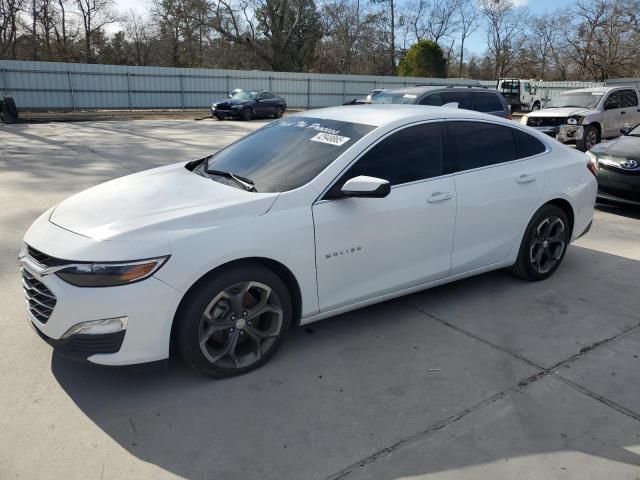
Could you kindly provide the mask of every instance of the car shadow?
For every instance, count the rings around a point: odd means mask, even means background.
[[[613,214],[622,216],[633,219],[640,220],[640,206],[635,207],[630,205],[609,203],[598,202],[596,205],[596,209],[605,212]]]
[[[550,338],[550,323],[564,331],[552,350],[566,360],[579,353],[587,345],[614,336],[638,323],[637,314],[620,286],[638,282],[639,261],[573,246],[560,270],[545,282],[527,283],[500,270],[293,329],[281,351],[264,367],[239,377],[213,381],[193,372],[179,359],[152,365],[112,368],[77,364],[52,356],[52,373],[69,397],[87,417],[133,456],[186,478],[262,479],[325,478],[409,438],[423,439],[431,435],[449,435],[458,418],[483,414],[499,405],[503,409],[478,423],[486,427],[511,414],[523,438],[516,442],[494,441],[488,449],[470,441],[462,452],[454,434],[447,445],[456,455],[445,455],[408,473],[421,474],[465,468],[504,459],[572,450],[630,465],[639,463],[640,457],[624,448],[638,442],[635,421],[572,389],[551,388],[547,382],[538,397],[528,390],[516,395],[519,384],[534,384],[540,370],[508,352],[526,356]],[[555,426],[536,421],[537,415],[548,415],[553,407]],[[555,429],[566,426],[571,437],[559,437]],[[585,308],[597,313],[588,317],[590,325],[584,324]],[[603,299],[616,308],[607,309]],[[586,413],[575,406],[585,404]]]

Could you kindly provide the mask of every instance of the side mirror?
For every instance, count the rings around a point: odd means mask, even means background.
[[[349,197],[382,198],[390,194],[390,183],[386,180],[368,176],[358,176],[349,180],[342,186],[341,191],[344,196]]]
[[[631,127],[629,127],[625,126],[625,127],[620,128],[620,133],[623,135],[628,135],[631,130]]]

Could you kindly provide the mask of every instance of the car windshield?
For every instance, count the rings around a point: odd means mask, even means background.
[[[367,125],[327,119],[292,116],[273,122],[223,149],[210,157],[193,171],[198,174],[228,185],[239,187],[238,182],[228,175],[232,174],[238,178],[250,180],[258,192],[281,192],[295,189],[309,182],[346,150],[375,127]],[[206,170],[226,173],[208,174]]]
[[[629,132],[627,135],[631,136],[635,136],[640,137],[640,124],[639,124],[630,131]]]
[[[380,104],[411,104],[415,103],[418,96],[417,94],[408,93],[404,92],[391,92],[383,91],[376,95],[371,97],[371,103]]]
[[[256,92],[248,92],[243,91],[239,92],[235,92],[231,97],[232,99],[247,100],[251,100],[255,98],[256,96]]]
[[[596,107],[604,94],[601,92],[581,92],[579,93],[563,93],[554,98],[545,108],[553,108],[576,107],[587,108],[591,109]]]

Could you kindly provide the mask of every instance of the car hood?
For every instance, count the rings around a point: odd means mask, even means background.
[[[198,175],[185,168],[185,164],[181,163],[134,174],[104,183],[79,193],[61,202],[52,212],[49,221],[60,227],[87,237],[100,240],[121,239],[148,239],[150,234],[171,238],[172,232],[207,228],[266,213],[277,198],[278,193],[263,193],[247,192]]]
[[[565,107],[563,108],[546,108],[533,112],[527,114],[528,117],[568,117],[573,115],[584,114],[591,112],[590,110],[583,107]]]
[[[235,99],[228,98],[226,99],[221,99],[212,103],[219,106],[226,105],[232,106],[233,105],[241,105],[250,102],[249,100]]]
[[[608,155],[614,157],[632,158],[636,159],[640,158],[640,137],[628,136],[623,136],[614,140],[596,145],[591,151],[594,153]]]

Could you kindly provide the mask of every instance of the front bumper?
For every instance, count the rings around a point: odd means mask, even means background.
[[[605,201],[609,201],[617,203],[623,203],[636,206],[640,205],[640,171],[626,171],[607,166],[600,163],[600,167],[598,171],[598,198]]]
[[[211,109],[213,117],[214,116],[224,118],[230,117],[235,118],[240,116],[241,110],[240,108],[236,109],[221,110],[217,108],[213,108]]]
[[[554,138],[563,143],[574,143],[579,140],[582,140],[584,132],[583,126],[578,125],[567,125],[555,126],[551,126],[533,127],[533,128]]]
[[[85,358],[88,362],[107,365],[121,365],[150,362],[167,358],[169,354],[169,342],[173,318],[183,294],[154,276],[138,282],[122,286],[93,288],[72,286],[53,273],[45,274],[37,261],[28,256],[21,261],[22,270],[27,272],[27,279],[33,277],[23,289],[28,306],[27,317],[32,326],[57,349],[69,344],[59,342],[71,328],[81,323],[106,319],[127,318],[126,330],[118,350],[108,349],[99,353],[92,353]],[[129,255],[133,258],[144,258],[144,252],[166,254],[171,253],[163,250],[161,244],[132,241],[97,241],[74,233],[57,226],[47,220],[50,212],[46,212],[34,223],[25,236],[25,242],[44,254],[59,258],[85,260],[93,258],[103,261],[110,259],[121,260]]]

